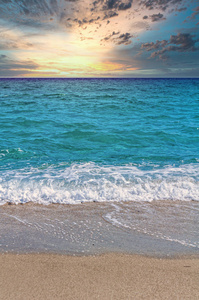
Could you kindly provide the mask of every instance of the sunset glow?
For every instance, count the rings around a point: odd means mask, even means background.
[[[0,34],[1,38],[0,47],[0,77],[89,77],[95,76],[104,77],[143,77],[147,76],[158,77],[191,77],[198,77],[199,24],[198,20],[199,8],[196,0],[191,2],[184,0],[168,0],[163,4],[158,0],[129,1],[115,0],[98,0],[93,2],[89,0],[66,1],[62,0],[24,1],[20,0],[16,1],[12,0],[7,2],[0,1]]]

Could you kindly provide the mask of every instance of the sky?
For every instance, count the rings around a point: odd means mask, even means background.
[[[199,77],[199,0],[0,0],[0,77]]]

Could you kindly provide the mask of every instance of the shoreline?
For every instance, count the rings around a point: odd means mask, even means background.
[[[199,296],[199,288],[198,284],[199,276],[199,258],[180,258],[176,259],[170,258],[155,258],[132,254],[110,253],[105,254],[85,256],[74,256],[54,254],[0,254],[0,300],[22,299],[35,300],[44,299],[103,299],[107,300],[114,299],[195,299]]]
[[[77,205],[57,205],[53,204],[48,206],[31,204],[19,205],[8,205],[0,207],[0,253],[52,253],[71,255],[94,255],[106,253],[117,253],[138,254],[153,257],[178,257],[190,255],[197,256],[199,252],[198,238],[196,233],[198,224],[195,212],[198,208],[198,203],[193,203],[194,207],[178,202],[134,203],[88,203]]]

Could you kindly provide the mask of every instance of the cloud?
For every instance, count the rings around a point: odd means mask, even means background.
[[[72,21],[75,22],[79,24],[79,26],[82,26],[87,24],[91,24],[96,22],[100,20],[100,16],[98,16],[98,17],[90,19],[83,18],[81,21],[81,19],[77,19],[77,18]]]
[[[110,23],[110,18],[117,17],[119,16],[119,11],[125,11],[131,8],[133,0],[97,0],[93,2],[90,0],[79,1],[79,0],[72,1],[60,0],[0,0],[0,20],[6,22],[11,29],[14,24],[24,31],[40,32],[44,31],[44,33],[51,31],[56,32],[61,30],[70,34],[72,32],[76,31],[77,26],[85,30],[86,30],[85,25],[88,26],[94,24],[100,25],[94,29],[96,30],[100,28],[105,20],[104,25]]]
[[[199,6],[198,6],[193,9],[193,13],[185,19],[184,23],[189,22],[191,20],[195,20],[196,18],[199,14]]]
[[[30,34],[28,38],[22,33],[18,33],[20,32],[16,29],[18,28],[12,30],[2,26],[0,26],[0,51],[3,50],[14,50],[27,49],[29,50],[33,48],[33,43],[29,41]]]
[[[130,8],[131,8],[132,4],[132,1],[130,1],[126,3],[123,2],[119,4],[118,9],[119,10],[126,10]]]
[[[112,33],[101,40],[102,41],[106,41],[104,42],[110,41],[114,42],[117,45],[128,45],[132,43],[131,38],[134,36],[129,33],[120,34],[120,33],[121,32],[117,32],[113,31]],[[118,36],[119,33],[120,35]],[[115,37],[116,36],[118,37]]]
[[[145,43],[141,45],[141,49],[145,49],[147,51],[151,51],[156,49],[160,49],[162,47],[166,46],[168,43],[168,41],[164,40],[160,41],[158,40],[154,43],[155,42]]]
[[[123,45],[127,45],[131,44],[132,41],[130,39],[134,36],[129,33],[124,33],[126,34],[121,34],[119,37],[114,40],[116,40],[116,44],[118,45],[125,44]]]
[[[178,5],[182,3],[184,1],[182,0],[142,0],[141,2],[140,0],[140,5],[142,5],[146,8],[150,10],[157,9],[162,9],[160,10],[164,11],[168,8],[174,5]]]
[[[154,14],[150,16],[150,17],[152,21],[152,22],[161,21],[159,20],[164,20],[167,18],[164,18],[164,15],[160,13],[156,14]]]
[[[93,2],[94,6],[96,7],[97,4],[101,2],[103,3],[103,10],[114,10],[112,9],[119,10],[126,10],[130,8],[131,8],[133,0],[128,0],[127,2],[123,2],[120,0],[108,0],[104,1],[97,1]]]
[[[30,60],[22,61],[11,59],[6,55],[0,55],[0,67],[1,71],[3,70],[20,69],[36,69],[40,66],[34,62]]]
[[[117,32],[113,31],[112,33],[101,40],[102,41],[107,41],[112,40],[114,36],[119,34],[121,32]]]
[[[0,77],[15,76],[21,76],[25,74],[32,74],[33,71],[39,68],[39,65],[34,62],[30,60],[26,60],[22,61],[12,59],[7,56],[8,55],[3,55],[0,55]]]
[[[29,42],[25,43],[21,42],[21,43],[17,41],[12,41],[6,40],[8,41],[2,40],[0,43],[0,50],[12,50],[21,49],[23,46],[23,49],[30,49],[34,46],[33,45],[32,43],[27,43]]]
[[[141,45],[141,49],[148,51],[159,50],[154,52],[150,55],[151,58],[158,57],[162,59],[166,59],[165,53],[173,51],[184,52],[198,51],[199,47],[195,44],[199,42],[199,39],[194,38],[196,36],[189,33],[180,33],[176,35],[171,35],[169,41],[165,40],[159,41],[158,39],[155,43],[153,42],[149,43],[145,43]]]
[[[118,16],[118,13],[117,13],[113,11],[109,11],[104,15],[103,20]]]
[[[187,7],[183,7],[181,8],[176,8],[175,11],[178,12],[186,11],[187,9]]]
[[[193,14],[191,15],[191,19],[195,19],[198,14],[199,16],[199,6],[197,6],[194,10]]]
[[[53,28],[53,21],[55,17],[62,24],[62,20],[66,18],[67,13],[66,12],[66,8],[69,6],[67,1],[63,0],[57,1],[59,0],[25,0],[0,0],[0,19],[12,23],[24,26],[35,28],[39,28],[46,29]]]
[[[143,18],[144,20],[149,19],[151,19],[152,22],[161,21],[162,20],[166,20],[166,19],[163,14],[159,13],[157,14],[155,14],[148,16],[147,15],[143,16]]]
[[[7,55],[5,55],[1,54],[0,57],[0,64],[2,59],[3,60],[7,58]]]
[[[27,1],[21,0],[10,0],[6,1],[4,0],[3,3],[5,6],[6,4],[8,9],[14,7],[17,11],[18,12],[24,15],[31,16],[37,16],[45,14],[48,15],[53,15],[59,12],[59,4],[57,0],[49,0],[51,1],[43,0],[25,0]]]
[[[136,23],[138,23],[143,19],[148,19],[148,23],[160,21],[165,19],[164,15],[155,11],[149,16],[143,15],[150,6],[156,6],[161,9],[162,5],[180,3],[182,0],[133,0],[107,0],[85,0],[83,1],[77,0],[10,0],[0,0],[0,20],[4,20],[8,24],[17,24],[18,27],[24,31],[41,32],[44,30],[44,34],[50,31],[62,31],[70,34],[76,31],[77,34],[77,27],[81,27],[79,34],[83,29],[87,31],[88,36],[88,30],[99,31],[99,27],[110,23],[110,18],[117,18],[118,26],[113,30],[119,30],[119,27],[125,25],[123,32],[133,32],[137,29],[140,30],[131,20],[135,19]],[[94,24],[101,25],[99,26],[94,29]],[[146,21],[143,29],[146,29]],[[129,20],[129,24],[127,26],[127,19]],[[142,7],[138,6],[141,2]],[[103,34],[102,29],[100,34]]]
[[[195,45],[199,40],[198,39],[196,40],[193,39],[194,37],[195,36],[188,33],[180,33],[177,35],[171,35],[169,42],[169,44],[174,44],[179,46],[178,49],[178,50],[183,51],[187,51],[187,50],[191,51],[195,51],[196,50]]]

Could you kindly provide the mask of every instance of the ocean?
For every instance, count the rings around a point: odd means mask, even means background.
[[[119,229],[138,231],[162,239],[176,241],[182,245],[199,249],[198,233],[199,189],[199,79],[108,79],[0,79],[0,205],[11,204],[40,204],[44,207],[49,204],[77,205],[82,203],[85,211],[87,202],[99,207],[100,203],[109,207],[108,211],[103,210],[103,219]],[[136,210],[143,213],[141,218]]]

